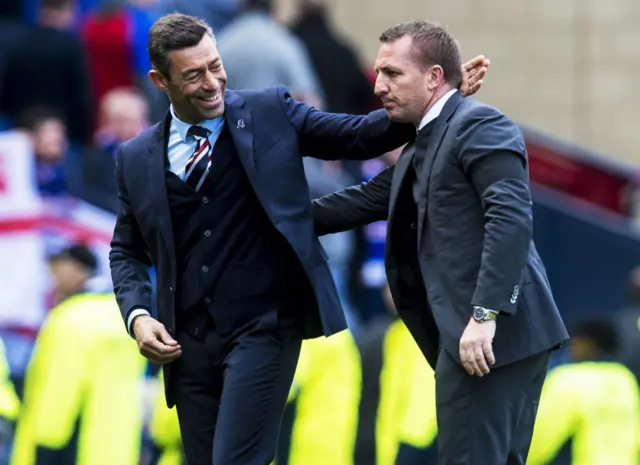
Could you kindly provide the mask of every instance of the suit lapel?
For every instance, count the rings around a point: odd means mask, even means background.
[[[395,210],[395,208],[399,191],[406,175],[407,170],[412,163],[415,151],[414,140],[406,145],[396,163],[394,170],[389,203],[389,218]]]
[[[421,183],[421,191],[418,215],[418,243],[421,244],[422,233],[426,219],[429,190],[431,173],[443,139],[449,127],[449,121],[463,98],[458,91],[449,98],[437,119],[431,137],[422,141],[418,135],[416,142],[416,150],[423,154],[424,157],[421,172],[416,174]]]
[[[169,258],[172,272],[172,276],[175,280],[176,270],[176,262],[174,242],[168,198],[166,182],[166,168],[168,136],[171,117],[169,111],[164,120],[159,123],[154,134],[152,143],[149,148],[149,152],[147,155],[147,173],[149,181],[148,184],[150,191],[152,202],[156,211],[159,231],[166,248]]]
[[[228,91],[225,95],[225,123],[227,124],[235,146],[242,164],[254,190],[258,187],[254,161],[252,113],[246,102],[240,95],[232,91]]]

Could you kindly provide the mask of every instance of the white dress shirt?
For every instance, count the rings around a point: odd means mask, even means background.
[[[197,146],[197,140],[191,135],[187,133],[192,125],[179,120],[175,114],[173,106],[171,104],[170,111],[172,117],[170,125],[167,151],[170,171],[177,175],[180,179],[184,181],[186,164],[193,154]],[[200,122],[197,126],[202,126],[210,131],[208,139],[212,148],[215,144],[222,131],[225,117],[221,116],[217,118]],[[129,314],[127,321],[127,326],[129,333],[133,336],[132,330],[131,326],[134,318],[141,315],[151,315],[148,310],[141,308],[134,308]]]
[[[456,89],[451,89],[433,104],[434,105],[430,108],[422,119],[418,127],[418,130],[422,129],[425,126],[430,122],[439,116],[446,103],[452,95],[459,91]]]

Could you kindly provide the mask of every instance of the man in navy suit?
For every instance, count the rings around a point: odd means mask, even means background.
[[[424,21],[412,21],[392,27],[383,33],[376,63],[378,74],[375,90],[392,120],[412,123],[418,131],[417,138],[405,147],[396,165],[381,172],[370,181],[323,197],[313,203],[313,213],[319,234],[333,233],[380,220],[388,220],[385,263],[388,281],[396,308],[436,374],[439,465],[525,465],[538,405],[551,351],[568,340],[568,333],[554,301],[544,267],[532,238],[532,207],[525,142],[519,127],[499,110],[460,94],[460,53],[455,39],[441,25]]]
[[[293,99],[283,86],[263,91],[225,92],[226,75],[210,27],[197,18],[175,14],[160,19],[150,30],[149,53],[153,69],[148,73],[153,83],[169,95],[172,106],[165,120],[121,146],[116,154],[120,209],[111,246],[110,261],[115,293],[128,330],[137,340],[141,353],[152,361],[164,364],[165,390],[169,407],[176,405],[188,465],[268,465],[274,456],[281,415],[293,379],[302,339],[337,333],[346,327],[336,290],[314,229],[301,156],[371,158],[398,147],[416,135],[412,125],[391,123],[383,110],[362,117],[322,113]],[[486,68],[481,56],[468,65],[466,93],[476,92]],[[157,319],[151,318],[151,285],[148,268],[153,265],[157,271]]]

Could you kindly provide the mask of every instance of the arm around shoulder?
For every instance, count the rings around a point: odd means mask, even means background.
[[[131,207],[124,177],[123,152],[123,147],[119,146],[117,157],[116,174],[118,187],[119,209],[110,249],[109,256],[110,266],[115,295],[126,326],[129,331],[129,314],[134,308],[151,309],[151,283],[149,273],[151,262],[147,252],[147,247]]]
[[[392,122],[388,117],[385,110],[378,110],[366,115],[352,115],[323,112],[294,99],[284,86],[278,86],[276,90],[278,99],[287,117],[298,133],[301,155],[328,160],[347,159],[371,159],[397,148],[410,141],[416,134],[415,127],[410,124]]]
[[[312,214],[315,224],[317,235],[323,235],[345,231],[377,221],[387,220],[390,194],[394,168],[393,166],[385,169],[369,181],[324,196],[312,202]]]

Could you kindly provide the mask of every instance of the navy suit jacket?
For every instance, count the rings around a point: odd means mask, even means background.
[[[388,168],[370,181],[321,198],[313,202],[313,212],[319,234],[334,233],[379,220],[388,220],[385,263],[390,289],[397,309],[427,359],[434,369],[441,347],[459,362],[459,340],[472,315],[474,305],[500,311],[494,343],[496,366],[506,365],[559,346],[568,339],[568,334],[554,301],[544,266],[537,252],[532,237],[532,205],[528,176],[528,158],[522,133],[510,119],[494,108],[456,93],[445,104],[429,140],[416,139],[415,150],[405,150],[394,167]],[[423,164],[416,175],[420,196],[418,205],[413,200],[408,173],[414,157],[422,156]],[[416,219],[408,221],[403,211],[410,204],[417,205]],[[408,229],[415,230],[417,251],[406,239]]]
[[[258,91],[227,91],[225,95],[225,120],[250,183],[270,220],[291,246],[301,263],[314,289],[319,313],[317,327],[307,328],[305,337],[330,335],[346,328],[345,320],[324,252],[317,238],[311,213],[310,197],[301,156],[310,156],[329,160],[342,158],[361,159],[373,158],[400,146],[416,135],[412,125],[391,123],[382,109],[362,117],[324,113],[293,99],[283,86]],[[165,164],[169,118],[121,145],[117,155],[117,177],[120,205],[109,257],[115,293],[125,324],[130,310],[139,307],[151,309],[151,286],[148,267],[155,265],[157,274],[157,317],[172,335],[175,328],[174,301],[176,282],[176,256],[165,179]]]

